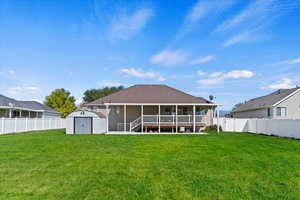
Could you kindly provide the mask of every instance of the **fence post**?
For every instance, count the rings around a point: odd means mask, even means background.
[[[15,117],[14,130],[15,134],[17,131],[17,117]]]
[[[3,116],[2,119],[2,123],[1,121],[2,125],[2,129],[1,133],[4,134],[4,129],[5,131],[4,126],[4,122],[5,118]]]
[[[258,133],[258,121],[259,120],[255,119],[256,125],[256,129],[255,133]]]
[[[234,128],[234,132],[236,132],[236,118],[234,118],[233,124]]]
[[[45,130],[45,118],[43,116],[42,121],[42,130]]]
[[[28,118],[26,116],[25,121],[25,132],[29,131],[28,130]]]
[[[37,130],[37,118],[34,118],[35,122],[34,120],[34,130]]]

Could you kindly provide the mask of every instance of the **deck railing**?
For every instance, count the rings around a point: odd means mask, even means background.
[[[208,116],[202,115],[176,115],[143,115],[143,122],[145,125],[149,125],[149,124],[153,125],[157,125],[160,122],[161,125],[175,125],[177,120],[177,124],[179,125],[186,124],[193,124],[194,122],[194,116],[195,118],[195,122],[196,124],[205,123],[205,124],[208,123]]]

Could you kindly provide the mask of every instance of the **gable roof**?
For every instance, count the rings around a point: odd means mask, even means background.
[[[88,106],[95,105],[102,105],[106,103],[119,103],[124,104],[128,103],[147,104],[157,104],[162,103],[179,104],[184,103],[207,104],[211,104],[211,102],[205,99],[200,97],[196,97],[183,92],[165,85],[135,85],[130,87],[112,94],[89,103],[84,104]]]
[[[281,89],[274,92],[270,94],[260,97],[252,99],[246,102],[238,107],[232,112],[240,112],[249,110],[253,110],[268,107],[272,107],[272,106],[288,97],[290,95],[291,95],[299,89],[300,89],[300,87],[294,87],[296,88],[288,89]]]
[[[11,107],[16,108],[25,109],[37,111],[45,111],[59,114],[59,112],[47,106],[35,101],[20,101],[1,95],[0,96],[0,107]]]

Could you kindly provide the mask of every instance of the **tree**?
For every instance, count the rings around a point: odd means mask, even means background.
[[[124,87],[123,86],[119,86],[117,87],[106,87],[99,89],[93,89],[87,90],[84,92],[84,96],[83,99],[85,103],[88,103],[103,97],[107,96],[111,94],[119,91],[124,89]]]
[[[76,102],[76,100],[74,96],[70,96],[70,92],[62,88],[63,89],[57,89],[52,92],[49,96],[46,96],[44,104],[48,106],[57,111],[61,112],[61,117],[65,118],[66,117],[71,113],[76,110],[75,100]]]

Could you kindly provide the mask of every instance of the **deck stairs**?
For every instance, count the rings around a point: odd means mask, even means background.
[[[141,123],[141,117],[140,117],[135,120],[131,122],[130,123],[130,132],[131,132],[138,129],[139,127],[140,129]]]

